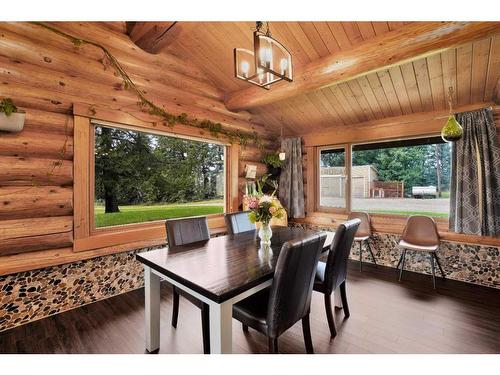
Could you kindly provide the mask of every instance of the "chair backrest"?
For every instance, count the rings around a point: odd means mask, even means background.
[[[371,220],[370,215],[366,212],[351,212],[348,217],[347,219],[348,221],[357,218],[361,220],[361,222],[359,226],[355,236],[358,237],[368,237],[372,235],[371,224]]]
[[[357,231],[361,223],[360,219],[356,218],[339,225],[335,232],[335,235],[331,245],[326,264],[324,279],[324,285],[326,293],[330,293],[340,285],[346,279],[347,271],[347,263],[352,245]]]
[[[169,219],[165,221],[166,230],[169,249],[176,250],[179,246],[210,239],[210,232],[208,226],[208,222],[206,217],[189,217],[191,218],[173,219]]]
[[[248,215],[250,211],[244,211],[240,212],[225,214],[225,218],[228,234],[236,234],[249,231],[256,229],[256,225],[250,222]]]
[[[268,332],[268,336],[273,338],[277,337],[309,312],[310,307],[311,297],[315,274],[318,262],[326,237],[326,233],[320,233],[308,237],[302,240],[289,241],[283,244],[277,262],[273,282],[271,288],[267,316]]]
[[[437,228],[435,221],[431,217],[418,215],[408,217],[401,239],[407,242],[415,245],[426,246],[432,246],[439,245],[439,236]]]

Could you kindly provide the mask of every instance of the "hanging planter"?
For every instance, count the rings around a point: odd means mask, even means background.
[[[10,98],[5,98],[0,101],[0,131],[15,132],[19,132],[23,129],[25,120],[25,113],[19,111]]]
[[[442,139],[446,142],[455,142],[461,139],[463,135],[463,129],[461,125],[457,121],[453,112],[453,106],[452,108],[453,100],[452,96],[453,94],[453,88],[449,86],[448,99],[450,113],[448,119],[448,120],[442,129],[441,134]]]

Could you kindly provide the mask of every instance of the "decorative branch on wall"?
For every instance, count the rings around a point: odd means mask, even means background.
[[[192,126],[209,132],[212,136],[217,137],[223,136],[231,143],[237,142],[244,147],[251,142],[258,147],[262,149],[263,145],[261,140],[256,132],[250,133],[244,133],[240,131],[224,129],[220,123],[216,123],[206,119],[202,120],[191,118],[185,113],[179,115],[175,115],[168,112],[162,107],[147,98],[144,94],[136,85],[114,55],[105,47],[98,43],[88,40],[79,38],[62,31],[49,25],[39,22],[31,22],[56,34],[67,39],[77,47],[85,45],[90,45],[100,49],[123,81],[124,88],[135,93],[139,100],[137,104],[150,114],[161,118],[166,126],[172,127],[176,124],[180,124]]]

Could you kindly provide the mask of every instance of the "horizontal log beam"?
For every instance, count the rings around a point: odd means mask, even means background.
[[[72,185],[73,179],[73,165],[72,161],[55,159],[49,159],[25,157],[20,157],[2,156],[0,159],[0,186],[56,186],[67,186]]]
[[[184,33],[191,28],[194,23],[171,21],[169,22],[127,22],[128,36],[129,34],[131,40],[139,47],[145,51],[153,54],[157,54],[163,51],[180,37]]]
[[[70,187],[46,186],[18,186],[0,187],[0,206],[4,208],[0,212],[0,220],[33,218],[63,216],[68,216],[73,214],[73,189]]]
[[[308,64],[301,68],[297,68],[292,83],[279,83],[267,91],[257,87],[251,87],[229,94],[226,99],[226,106],[231,110],[249,109],[268,104],[291,97],[337,84],[376,71],[446,50],[450,48],[500,32],[500,22],[423,22],[403,27],[398,30],[392,31],[359,44],[353,48],[323,57]]]
[[[345,126],[336,126],[320,132],[314,132],[301,135],[305,146],[318,146],[358,142],[366,142],[384,140],[406,137],[431,135],[439,133],[444,125],[449,114],[448,111],[444,110],[440,111],[424,112],[376,120]],[[492,107],[495,109],[500,109],[500,107],[491,102],[485,103],[478,103],[462,106],[455,109],[455,113],[470,111],[488,107]]]

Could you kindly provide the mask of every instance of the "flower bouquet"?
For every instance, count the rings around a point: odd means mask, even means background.
[[[275,197],[274,192],[270,195],[259,193],[252,195],[247,195],[243,198],[251,212],[249,214],[249,220],[253,223],[259,222],[262,224],[259,232],[259,236],[262,245],[270,245],[271,241],[272,233],[270,222],[272,218],[282,218],[285,213],[285,211],[279,200]]]

